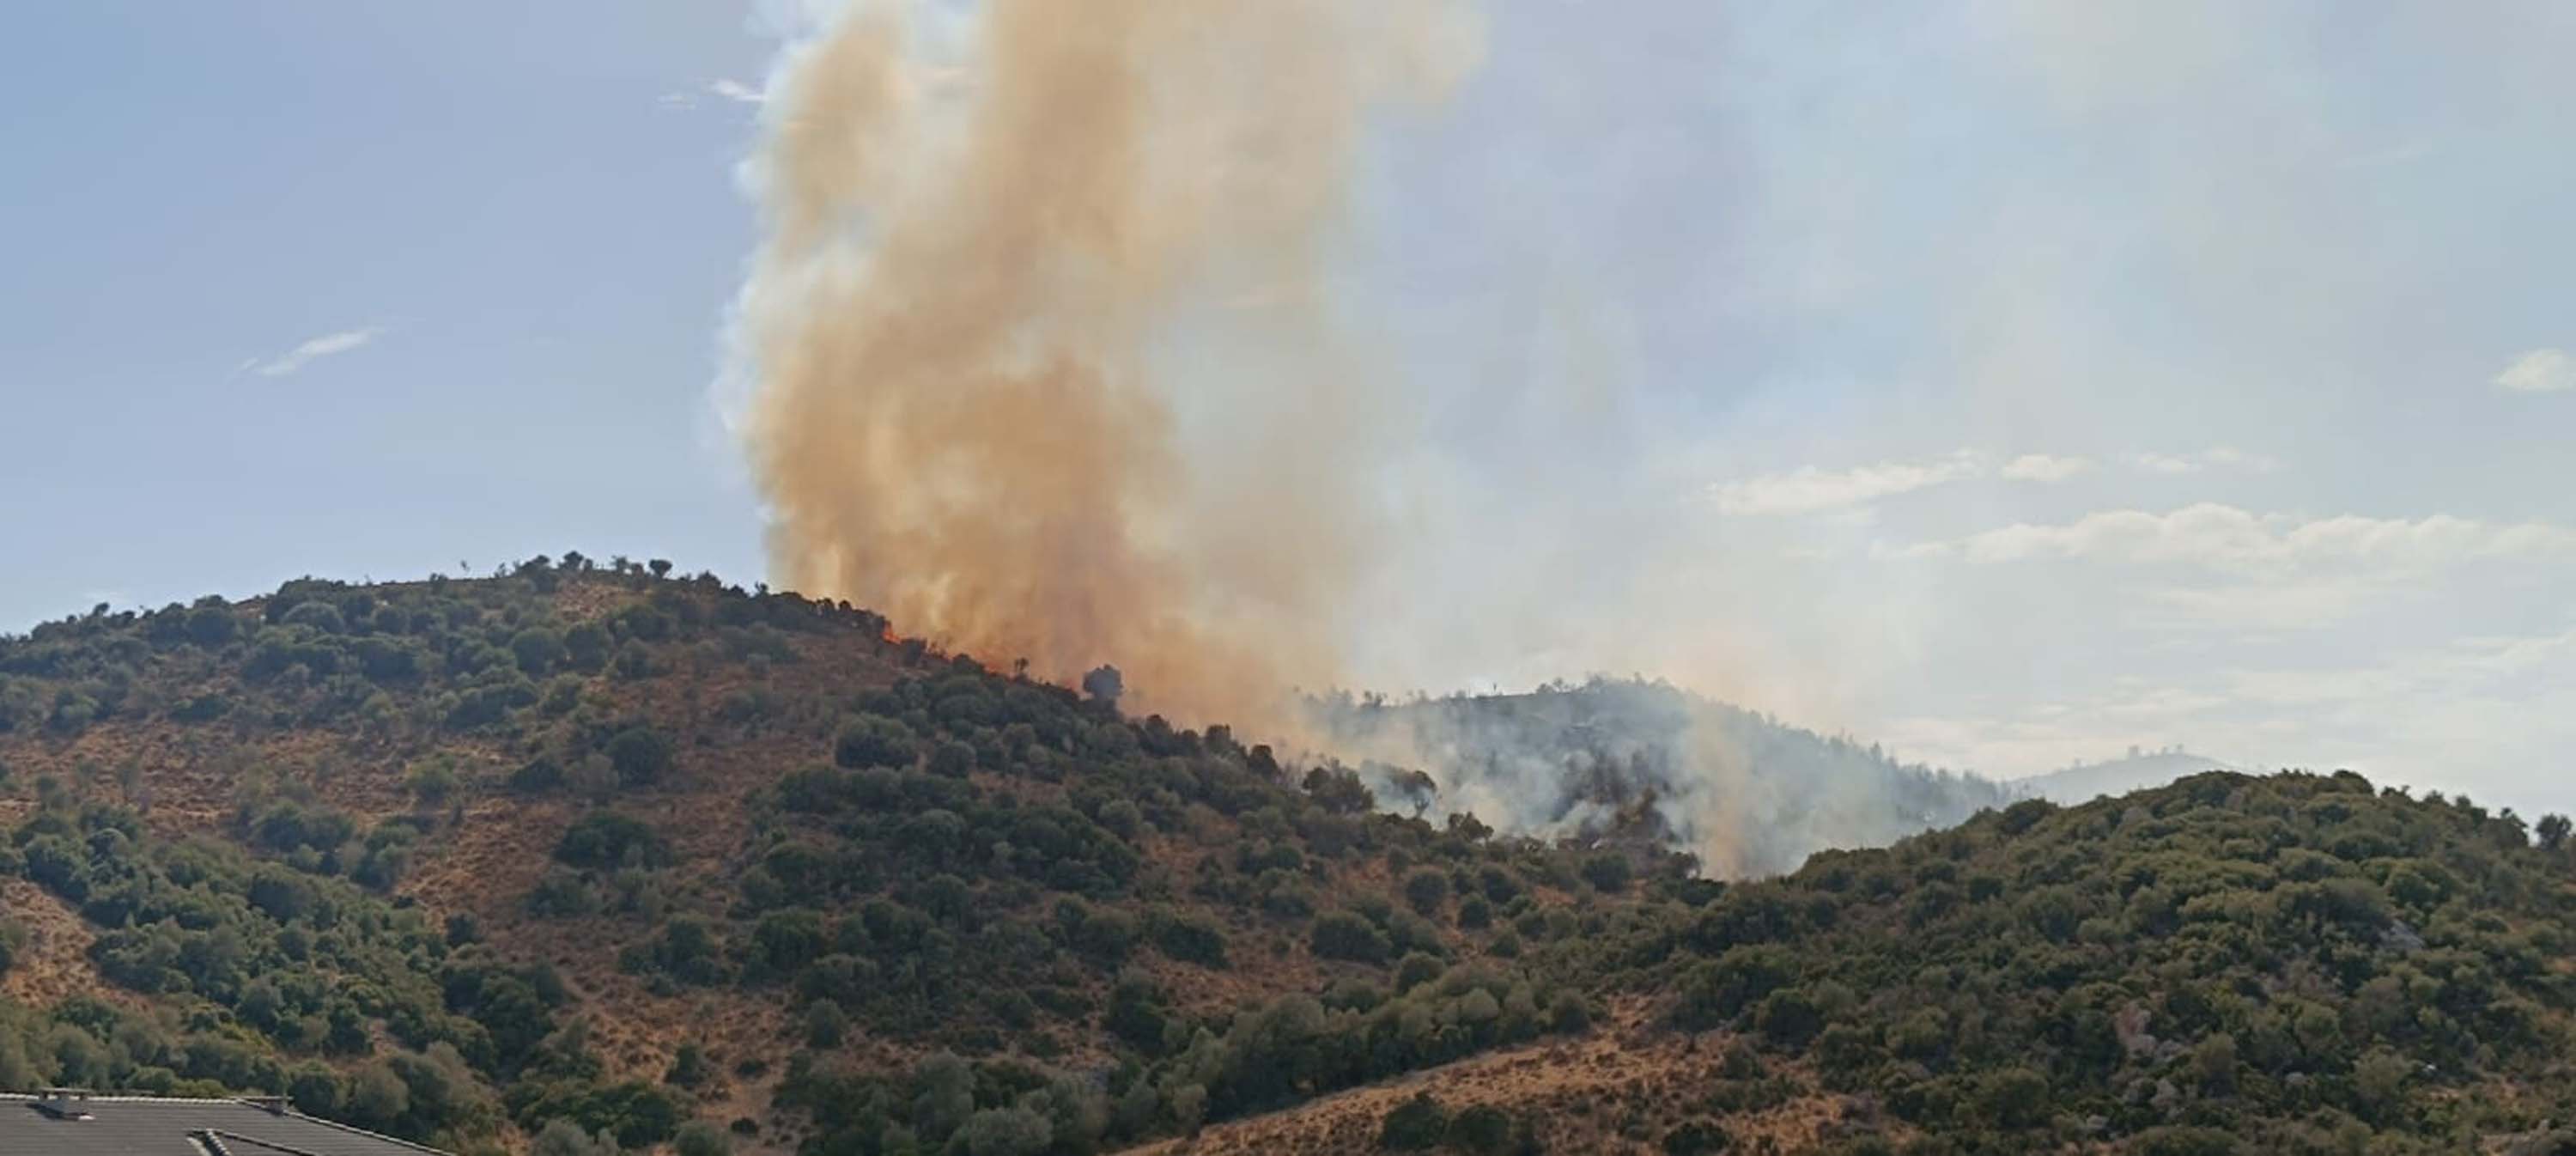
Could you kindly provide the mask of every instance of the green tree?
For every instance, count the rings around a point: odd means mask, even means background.
[[[1027,1107],[983,1110],[970,1117],[961,1131],[967,1156],[1037,1156],[1053,1142],[1052,1126],[1046,1117]]]
[[[1362,916],[1346,911],[1335,911],[1316,918],[1309,931],[1310,950],[1320,958],[1369,963],[1382,963],[1392,949],[1387,937]]]
[[[220,647],[234,640],[239,635],[239,618],[230,608],[220,604],[198,606],[190,612],[187,621],[187,633],[190,639],[201,647],[212,649]]]
[[[732,1144],[730,1136],[711,1122],[693,1119],[680,1127],[674,1138],[674,1152],[679,1156],[731,1156]]]
[[[624,866],[658,866],[668,861],[668,849],[648,824],[614,811],[599,810],[586,814],[569,826],[555,848],[554,859],[572,866],[597,869]]]
[[[895,720],[875,715],[862,715],[853,718],[842,727],[835,738],[834,757],[839,766],[854,768],[910,766],[916,758],[918,744],[910,729]]]
[[[1451,1117],[1443,1134],[1443,1141],[1449,1148],[1469,1156],[1500,1156],[1509,1149],[1514,1134],[1513,1121],[1503,1109],[1486,1103],[1465,1108]]]
[[[1450,881],[1446,872],[1437,868],[1426,866],[1417,869],[1405,876],[1403,890],[1407,902],[1416,910],[1425,915],[1435,914],[1446,902],[1450,891]]]
[[[562,640],[565,659],[577,670],[596,671],[604,665],[611,652],[612,640],[608,631],[596,622],[585,622],[574,626],[564,633]]]
[[[2045,1076],[2031,1068],[2015,1066],[2003,1069],[1986,1077],[1978,1090],[1978,1111],[1996,1127],[2008,1130],[2028,1129],[2046,1123],[2051,1111],[2050,1089]]]
[[[605,1128],[595,1134],[585,1133],[581,1126],[569,1119],[557,1118],[548,1121],[538,1133],[531,1147],[532,1156],[621,1156],[621,1149],[615,1138]]]
[[[562,637],[552,630],[540,627],[531,627],[521,631],[511,639],[510,648],[518,667],[528,675],[541,677],[551,672],[567,658],[567,650]]]
[[[1383,1118],[1378,1140],[1379,1148],[1391,1151],[1420,1151],[1432,1148],[1442,1141],[1448,1126],[1447,1115],[1439,1103],[1426,1092],[1417,1094],[1393,1107]]]
[[[817,1048],[833,1048],[839,1045],[849,1025],[849,1018],[838,1003],[830,999],[816,999],[807,1005],[804,1015],[805,1034],[808,1045]]]
[[[674,759],[673,747],[670,741],[652,728],[636,726],[618,732],[606,744],[605,751],[621,783],[631,787],[654,783],[670,770]]]
[[[382,1064],[374,1064],[360,1070],[352,1080],[347,1106],[354,1121],[372,1129],[389,1131],[395,1128],[410,1109],[409,1089],[404,1081]]]
[[[1669,1130],[1661,1140],[1660,1147],[1665,1156],[1712,1156],[1728,1151],[1731,1141],[1730,1135],[1713,1122],[1705,1120],[1689,1120]]]
[[[1104,665],[1085,673],[1081,681],[1081,688],[1084,694],[1095,702],[1114,709],[1123,695],[1123,678],[1116,666]]]
[[[461,786],[461,781],[451,765],[443,758],[416,762],[405,774],[405,785],[419,802],[426,806],[438,806],[448,801]]]
[[[1597,890],[1609,893],[1617,893],[1625,890],[1633,877],[1633,866],[1625,855],[1614,852],[1603,852],[1585,859],[1581,868],[1582,877]]]
[[[666,1083],[683,1088],[695,1088],[702,1084],[715,1073],[704,1051],[696,1042],[682,1042],[675,1051],[673,1060],[664,1077]]]
[[[915,1066],[913,1077],[915,1091],[910,1120],[921,1135],[939,1143],[963,1126],[975,1107],[973,1072],[966,1062],[954,1054],[943,1052],[927,1056]]]

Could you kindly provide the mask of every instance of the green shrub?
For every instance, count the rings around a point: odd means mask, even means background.
[[[1581,872],[1583,879],[1599,891],[1610,893],[1622,892],[1627,888],[1633,876],[1633,865],[1626,856],[1615,852],[1602,852],[1586,858],[1582,863]]]
[[[1505,1111],[1495,1106],[1480,1104],[1465,1108],[1449,1118],[1442,1140],[1449,1149],[1472,1156],[1500,1156],[1511,1148],[1514,1135],[1513,1121]]]
[[[1347,911],[1335,911],[1318,917],[1310,927],[1309,938],[1310,950],[1320,958],[1366,963],[1381,963],[1392,951],[1387,937],[1364,917]]]
[[[1449,1126],[1447,1114],[1428,1093],[1418,1093],[1392,1109],[1383,1117],[1378,1139],[1379,1148],[1390,1151],[1419,1151],[1431,1149],[1441,1143]]]
[[[559,840],[553,853],[555,860],[576,867],[600,869],[628,866],[656,867],[670,862],[669,850],[652,828],[637,819],[612,811],[600,810],[587,813],[572,823]]]
[[[1770,1042],[1788,1047],[1801,1047],[1820,1032],[1824,1025],[1824,1014],[1811,994],[1802,989],[1791,988],[1772,992],[1755,1008],[1754,1025]]]
[[[910,766],[916,758],[917,742],[909,728],[894,720],[874,715],[862,715],[851,720],[842,727],[835,738],[834,757],[840,766],[853,768]]]
[[[692,1120],[679,1128],[674,1137],[673,1150],[676,1156],[732,1156],[732,1140],[726,1131],[705,1120]]]
[[[1402,886],[1406,900],[1417,911],[1427,915],[1435,913],[1446,903],[1451,888],[1447,873],[1434,867],[1421,867],[1406,875]]]
[[[1168,957],[1213,968],[1227,967],[1227,939],[1222,928],[1206,916],[1168,910],[1157,912],[1151,921],[1151,934],[1156,948]]]
[[[603,749],[622,784],[629,786],[648,785],[657,781],[670,770],[674,759],[673,746],[669,740],[651,728],[639,726],[621,730],[609,739]]]
[[[1714,1122],[1705,1120],[1689,1120],[1667,1131],[1660,1142],[1661,1151],[1668,1156],[1712,1156],[1729,1150],[1731,1136]]]

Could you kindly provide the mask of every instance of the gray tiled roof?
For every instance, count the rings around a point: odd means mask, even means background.
[[[64,1118],[46,1110],[43,1096],[0,1093],[0,1152],[10,1156],[436,1156],[434,1149],[242,1100],[93,1096],[76,1102],[87,1118]]]

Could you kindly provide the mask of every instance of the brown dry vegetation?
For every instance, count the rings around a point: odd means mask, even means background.
[[[1550,1153],[1656,1154],[1671,1127],[1702,1112],[1691,1096],[1717,1080],[1728,1033],[1687,1034],[1655,1025],[1648,1002],[1631,996],[1618,1002],[1615,1019],[1583,1037],[1505,1049],[1323,1098],[1282,1111],[1207,1127],[1194,1137],[1160,1141],[1127,1150],[1131,1156],[1353,1156],[1378,1152],[1381,1127],[1390,1110],[1425,1092],[1451,1113],[1475,1105],[1492,1105],[1529,1124],[1541,1149]],[[1786,1072],[1804,1091],[1777,1105],[1724,1118],[1734,1152],[1789,1156],[1861,1131],[1902,1138],[1866,1099],[1822,1091],[1804,1072]]]
[[[25,880],[0,878],[0,910],[27,932],[26,946],[0,981],[0,996],[31,1006],[51,1006],[75,995],[140,1003],[140,999],[106,984],[86,954],[96,937],[77,914],[56,897]]]

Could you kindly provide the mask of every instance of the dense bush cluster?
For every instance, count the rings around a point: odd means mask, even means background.
[[[2521,821],[2458,801],[2378,792],[2357,776],[2205,774],[2164,789],[2065,810],[2034,800],[1884,849],[1820,854],[1793,876],[1735,887],[1700,906],[1644,910],[1596,956],[1603,966],[1671,991],[1670,1020],[1685,1031],[1727,1027],[1812,1063],[1830,1088],[1869,1096],[1927,1137],[1920,1151],[2054,1151],[2074,1142],[2125,1141],[2134,1151],[2342,1152],[2455,1151],[2572,1115],[2576,1091],[2565,1076],[2576,982],[2565,967],[2576,888],[2561,836],[2534,844]]]
[[[1489,962],[1466,961],[1498,901],[1544,938],[1571,931],[1536,899],[1534,878],[1571,882],[1575,859],[1542,846],[1498,843],[1479,830],[1353,812],[1342,797],[1347,771],[1294,779],[1262,748],[1114,714],[1101,699],[988,673],[961,660],[852,700],[813,765],[783,775],[753,803],[760,837],[743,858],[738,901],[719,920],[673,919],[625,958],[628,968],[674,982],[774,989],[799,1006],[807,1037],[784,1094],[826,1129],[816,1151],[863,1154],[963,1146],[969,1151],[1088,1152],[1094,1144],[1180,1131],[1591,1022],[1581,994],[1504,963],[1516,932],[1494,927],[1481,936],[1508,945]],[[1304,945],[1339,969],[1328,990],[1284,994],[1254,1007],[1188,1011],[1163,976],[1236,966],[1236,941],[1266,934]],[[901,1080],[837,1062],[833,1048],[852,1028],[954,1048]],[[1319,915],[1319,900],[1368,869],[1407,879],[1401,898],[1365,887]],[[1094,1041],[1107,1042],[1120,1065],[1086,1075],[1050,1062]],[[1447,918],[1451,892],[1471,893],[1488,918],[1470,929]],[[938,1090],[949,1080],[974,1089],[972,1105]],[[1342,926],[1364,947],[1337,949]]]
[[[47,805],[10,832],[4,866],[47,888],[100,929],[90,957],[108,980],[178,1010],[166,1019],[87,999],[71,1000],[43,1014],[16,1008],[0,1019],[0,1086],[18,1088],[57,1083],[180,1094],[215,1094],[235,1088],[287,1093],[316,1113],[415,1138],[488,1134],[499,1118],[483,1082],[517,1070],[530,1051],[526,1033],[546,1031],[552,1006],[542,999],[506,1006],[455,999],[458,981],[479,966],[458,955],[419,916],[318,871],[255,859],[226,844],[153,838],[130,812],[94,804],[80,809]]]

